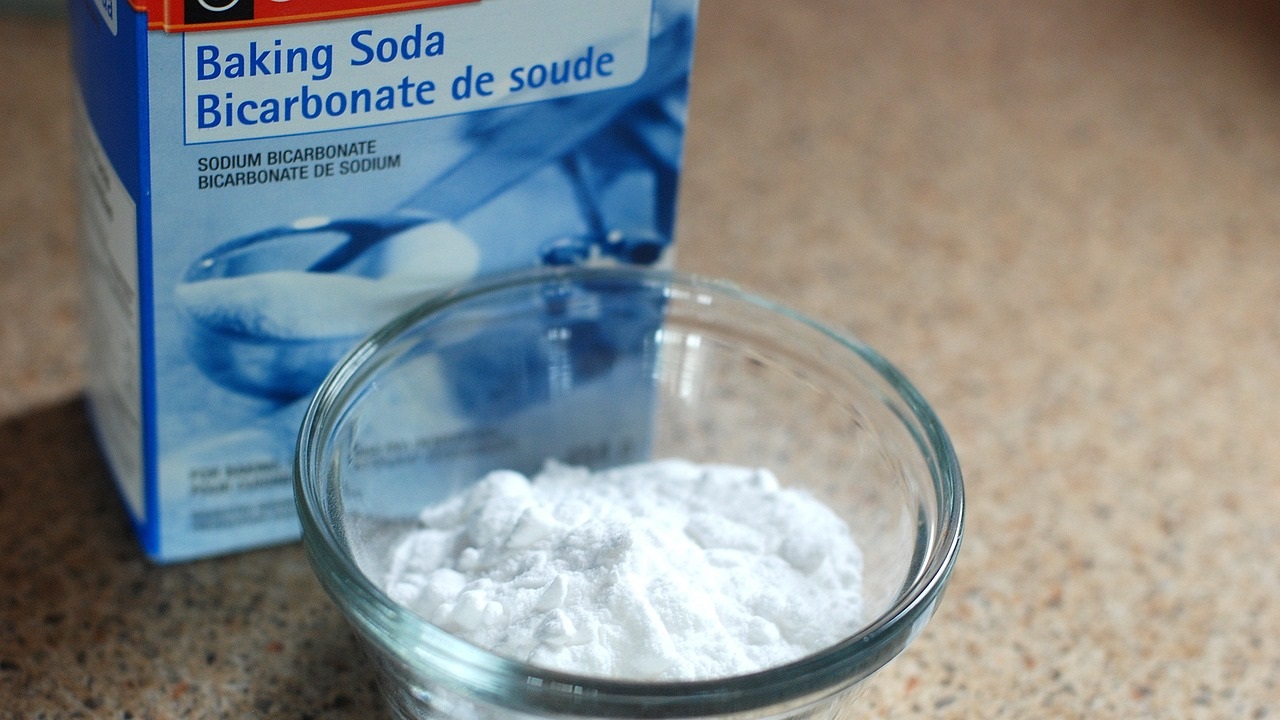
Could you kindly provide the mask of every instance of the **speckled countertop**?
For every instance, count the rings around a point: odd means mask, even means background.
[[[1260,0],[1066,1],[705,0],[683,202],[680,265],[733,279],[861,335],[911,375],[950,429],[969,482],[969,532],[948,597],[924,636],[880,675],[850,717],[941,718],[1280,718],[1280,441],[1280,6]],[[0,718],[364,718],[377,708],[370,675],[296,545],[170,567],[151,566],[138,551],[86,424],[69,138],[69,86],[64,31],[55,19],[0,18]]]

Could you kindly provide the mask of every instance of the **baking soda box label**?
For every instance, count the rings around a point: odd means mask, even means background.
[[[69,0],[74,66],[78,79],[76,130],[90,348],[90,408],[104,450],[148,554],[160,561],[181,560],[290,540],[299,534],[292,494],[292,452],[304,408],[325,374],[358,340],[407,309],[448,288],[491,273],[542,265],[603,264],[662,266],[670,259],[697,0],[161,0],[124,4],[114,0]]]

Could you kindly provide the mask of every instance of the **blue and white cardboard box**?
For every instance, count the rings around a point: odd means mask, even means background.
[[[585,263],[668,264],[685,123],[697,0],[145,0],[69,0],[74,69],[78,80],[76,131],[90,344],[90,409],[100,440],[146,552],[157,561],[184,560],[291,540],[299,534],[290,476],[294,441],[308,397],[331,367],[355,342],[393,317],[443,289],[483,275],[524,267]]]

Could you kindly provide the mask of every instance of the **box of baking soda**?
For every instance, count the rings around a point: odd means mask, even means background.
[[[442,290],[487,274],[526,267],[594,263],[659,266],[669,262],[684,130],[697,0],[129,0],[70,0],[79,178],[90,348],[89,405],[99,439],[147,554],[159,561],[175,561],[286,541],[298,536],[290,470],[296,433],[308,399],[334,363],[364,335]],[[459,428],[450,437],[405,439],[410,447],[450,447],[484,435]]]

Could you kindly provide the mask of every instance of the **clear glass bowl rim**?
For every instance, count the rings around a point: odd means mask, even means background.
[[[865,679],[902,651],[929,618],[954,568],[964,530],[964,486],[957,458],[947,433],[929,405],[901,372],[863,342],[775,302],[743,290],[728,282],[670,270],[580,266],[543,268],[494,275],[436,296],[397,318],[356,346],[337,364],[313,396],[301,426],[294,460],[294,489],[306,552],[319,580],[359,634],[407,669],[479,700],[527,712],[551,712],[594,717],[695,717],[803,704],[840,691]],[[390,599],[363,574],[324,515],[332,494],[320,484],[319,466],[328,434],[360,382],[379,367],[379,352],[424,319],[485,294],[544,282],[607,281],[653,287],[669,297],[678,289],[692,295],[718,296],[752,305],[787,322],[806,326],[862,358],[898,396],[885,399],[906,407],[908,417],[898,416],[912,433],[928,465],[938,511],[932,523],[920,517],[915,557],[920,564],[896,603],[844,641],[793,662],[746,675],[698,681],[637,682],[573,674],[545,669],[485,651],[435,626]]]

